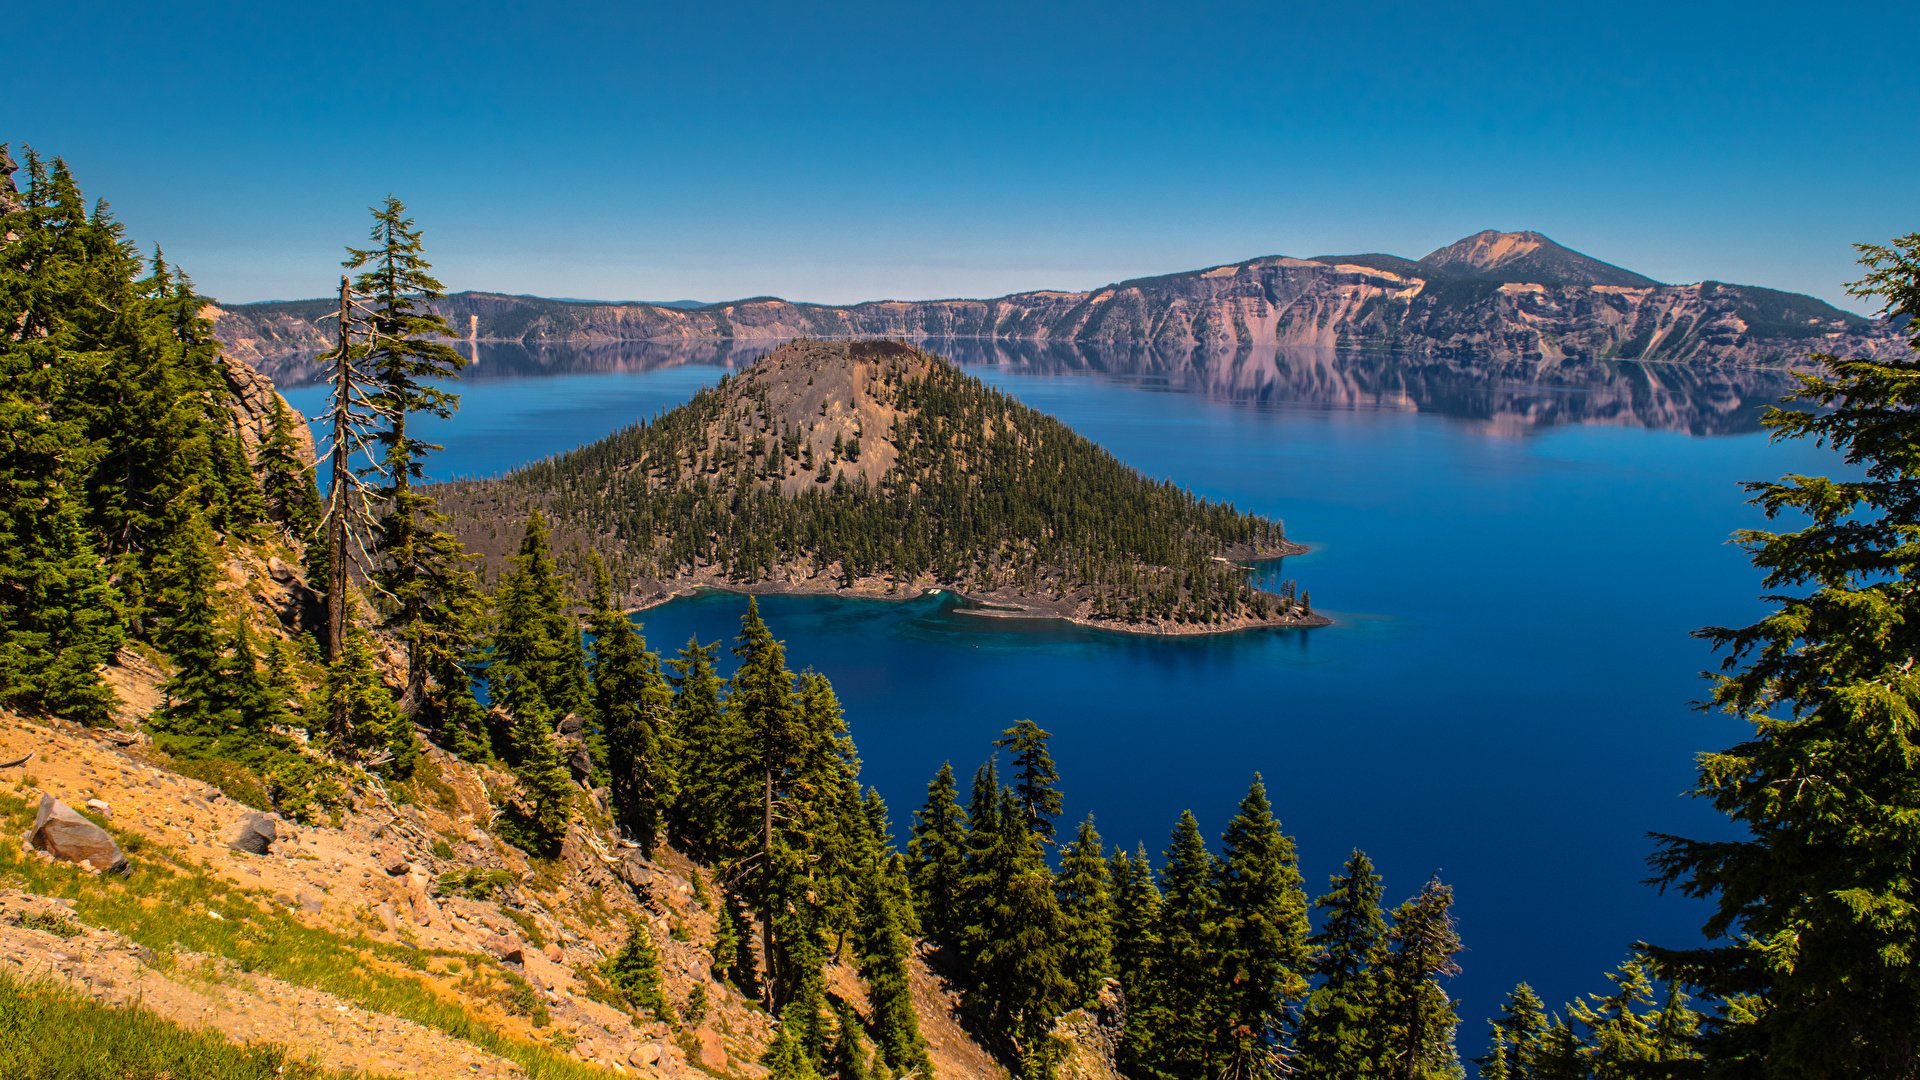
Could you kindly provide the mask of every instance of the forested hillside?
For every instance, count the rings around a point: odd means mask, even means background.
[[[633,602],[693,583],[784,589],[897,592],[934,587],[954,589],[1006,611],[1057,615],[1111,628],[1172,632],[1259,625],[1316,625],[1305,596],[1265,594],[1246,585],[1240,562],[1297,553],[1279,525],[1191,495],[1168,483],[1149,481],[1059,423],[978,382],[943,360],[895,342],[796,342],[679,408],[578,450],[493,480],[441,485],[434,492],[469,548],[495,556],[512,541],[500,526],[538,508],[550,519],[560,547],[601,551],[622,594]]]

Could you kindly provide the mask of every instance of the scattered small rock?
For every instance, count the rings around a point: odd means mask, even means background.
[[[545,946],[543,952],[548,960],[555,963],[559,963],[563,960],[564,954],[560,946],[554,943],[550,943]]]
[[[515,963],[524,963],[524,948],[518,940],[503,934],[493,934],[486,939],[484,946],[489,953],[504,962]]]
[[[424,892],[416,891],[409,894],[408,899],[411,916],[414,922],[422,926],[432,926],[434,918],[439,912],[437,907],[434,903]]]
[[[105,818],[111,818],[112,813],[110,804],[104,800],[96,798],[87,801],[84,806],[89,810]]]
[[[390,875],[398,876],[406,873],[410,867],[410,863],[399,850],[390,845],[381,845],[376,852],[380,868]]]
[[[128,870],[128,861],[111,836],[104,830],[52,796],[43,794],[29,839],[31,845],[50,859],[54,857],[73,862],[88,862],[94,867],[121,874]]]
[[[627,1056],[628,1061],[632,1066],[644,1068],[652,1065],[661,1058],[661,1049],[657,1043],[650,1042],[641,1044],[630,1051]]]
[[[247,815],[241,820],[238,833],[228,845],[231,850],[257,855],[268,855],[277,837],[276,818],[270,814],[255,812]]]

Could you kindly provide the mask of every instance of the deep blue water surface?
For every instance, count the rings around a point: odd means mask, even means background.
[[[1336,626],[1177,640],[1116,636],[1063,625],[978,619],[937,596],[902,602],[783,597],[764,600],[762,611],[800,666],[828,673],[846,706],[869,781],[883,792],[902,831],[938,764],[951,760],[964,783],[1000,729],[1025,716],[1053,732],[1070,821],[1092,811],[1106,840],[1160,852],[1182,808],[1217,836],[1255,773],[1263,774],[1316,893],[1354,846],[1372,855],[1395,902],[1436,873],[1454,886],[1466,951],[1452,989],[1461,1000],[1463,1053],[1480,1052],[1487,1014],[1514,981],[1530,980],[1550,1004],[1597,989],[1634,940],[1691,942],[1703,909],[1641,885],[1650,830],[1710,835],[1726,826],[1688,798],[1693,753],[1733,742],[1738,726],[1690,708],[1715,657],[1688,632],[1759,615],[1757,578],[1727,534],[1759,519],[1743,503],[1738,481],[1835,466],[1812,447],[1768,445],[1719,386],[1708,409],[1690,391],[1642,393],[1649,373],[1622,371],[1634,407],[1592,411],[1591,388],[1504,388],[1490,399],[1386,394],[1366,404],[1272,391],[1251,397],[1036,365],[998,364],[969,369],[1075,428],[1144,472],[1285,520],[1290,534],[1313,549],[1268,572],[1298,579]],[[480,475],[571,447],[682,401],[725,369],[671,364],[648,370],[470,378],[459,418],[443,428],[439,475]],[[745,600],[707,593],[643,615],[655,648],[733,637]],[[1689,435],[1708,411],[1727,435]],[[294,405],[313,412],[318,391],[294,389]]]

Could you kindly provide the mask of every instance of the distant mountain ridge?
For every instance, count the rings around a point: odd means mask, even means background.
[[[461,334],[483,341],[602,343],[618,341],[775,341],[799,337],[971,338],[1139,343],[1163,350],[1285,348],[1380,349],[1422,356],[1490,361],[1600,359],[1784,366],[1815,351],[1890,356],[1906,348],[1896,329],[1804,295],[1715,281],[1670,286],[1567,248],[1538,233],[1488,230],[1447,245],[1418,260],[1380,253],[1305,259],[1271,256],[1078,291],[1040,290],[993,298],[822,305],[762,297],[689,308],[641,302],[583,302],[476,292],[459,293],[435,304]],[[311,376],[304,359],[327,347],[328,300],[209,306],[217,333],[234,353],[286,383]]]

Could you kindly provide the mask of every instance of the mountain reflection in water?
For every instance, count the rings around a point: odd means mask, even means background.
[[[1474,358],[1435,359],[1374,352],[1287,349],[1162,349],[1141,345],[971,339],[930,339],[915,343],[965,366],[986,366],[1027,375],[1092,375],[1142,388],[1194,393],[1259,407],[1424,412],[1466,422],[1492,435],[1517,435],[1566,425],[1602,425],[1716,435],[1758,431],[1761,407],[1778,401],[1794,384],[1784,370],[1591,360],[1492,363]],[[539,343],[458,342],[473,361],[464,378],[471,381],[573,374],[640,372],[685,365],[745,368],[773,349],[779,342],[719,340],[692,342]],[[311,381],[312,367],[296,360],[281,372],[282,378]]]

